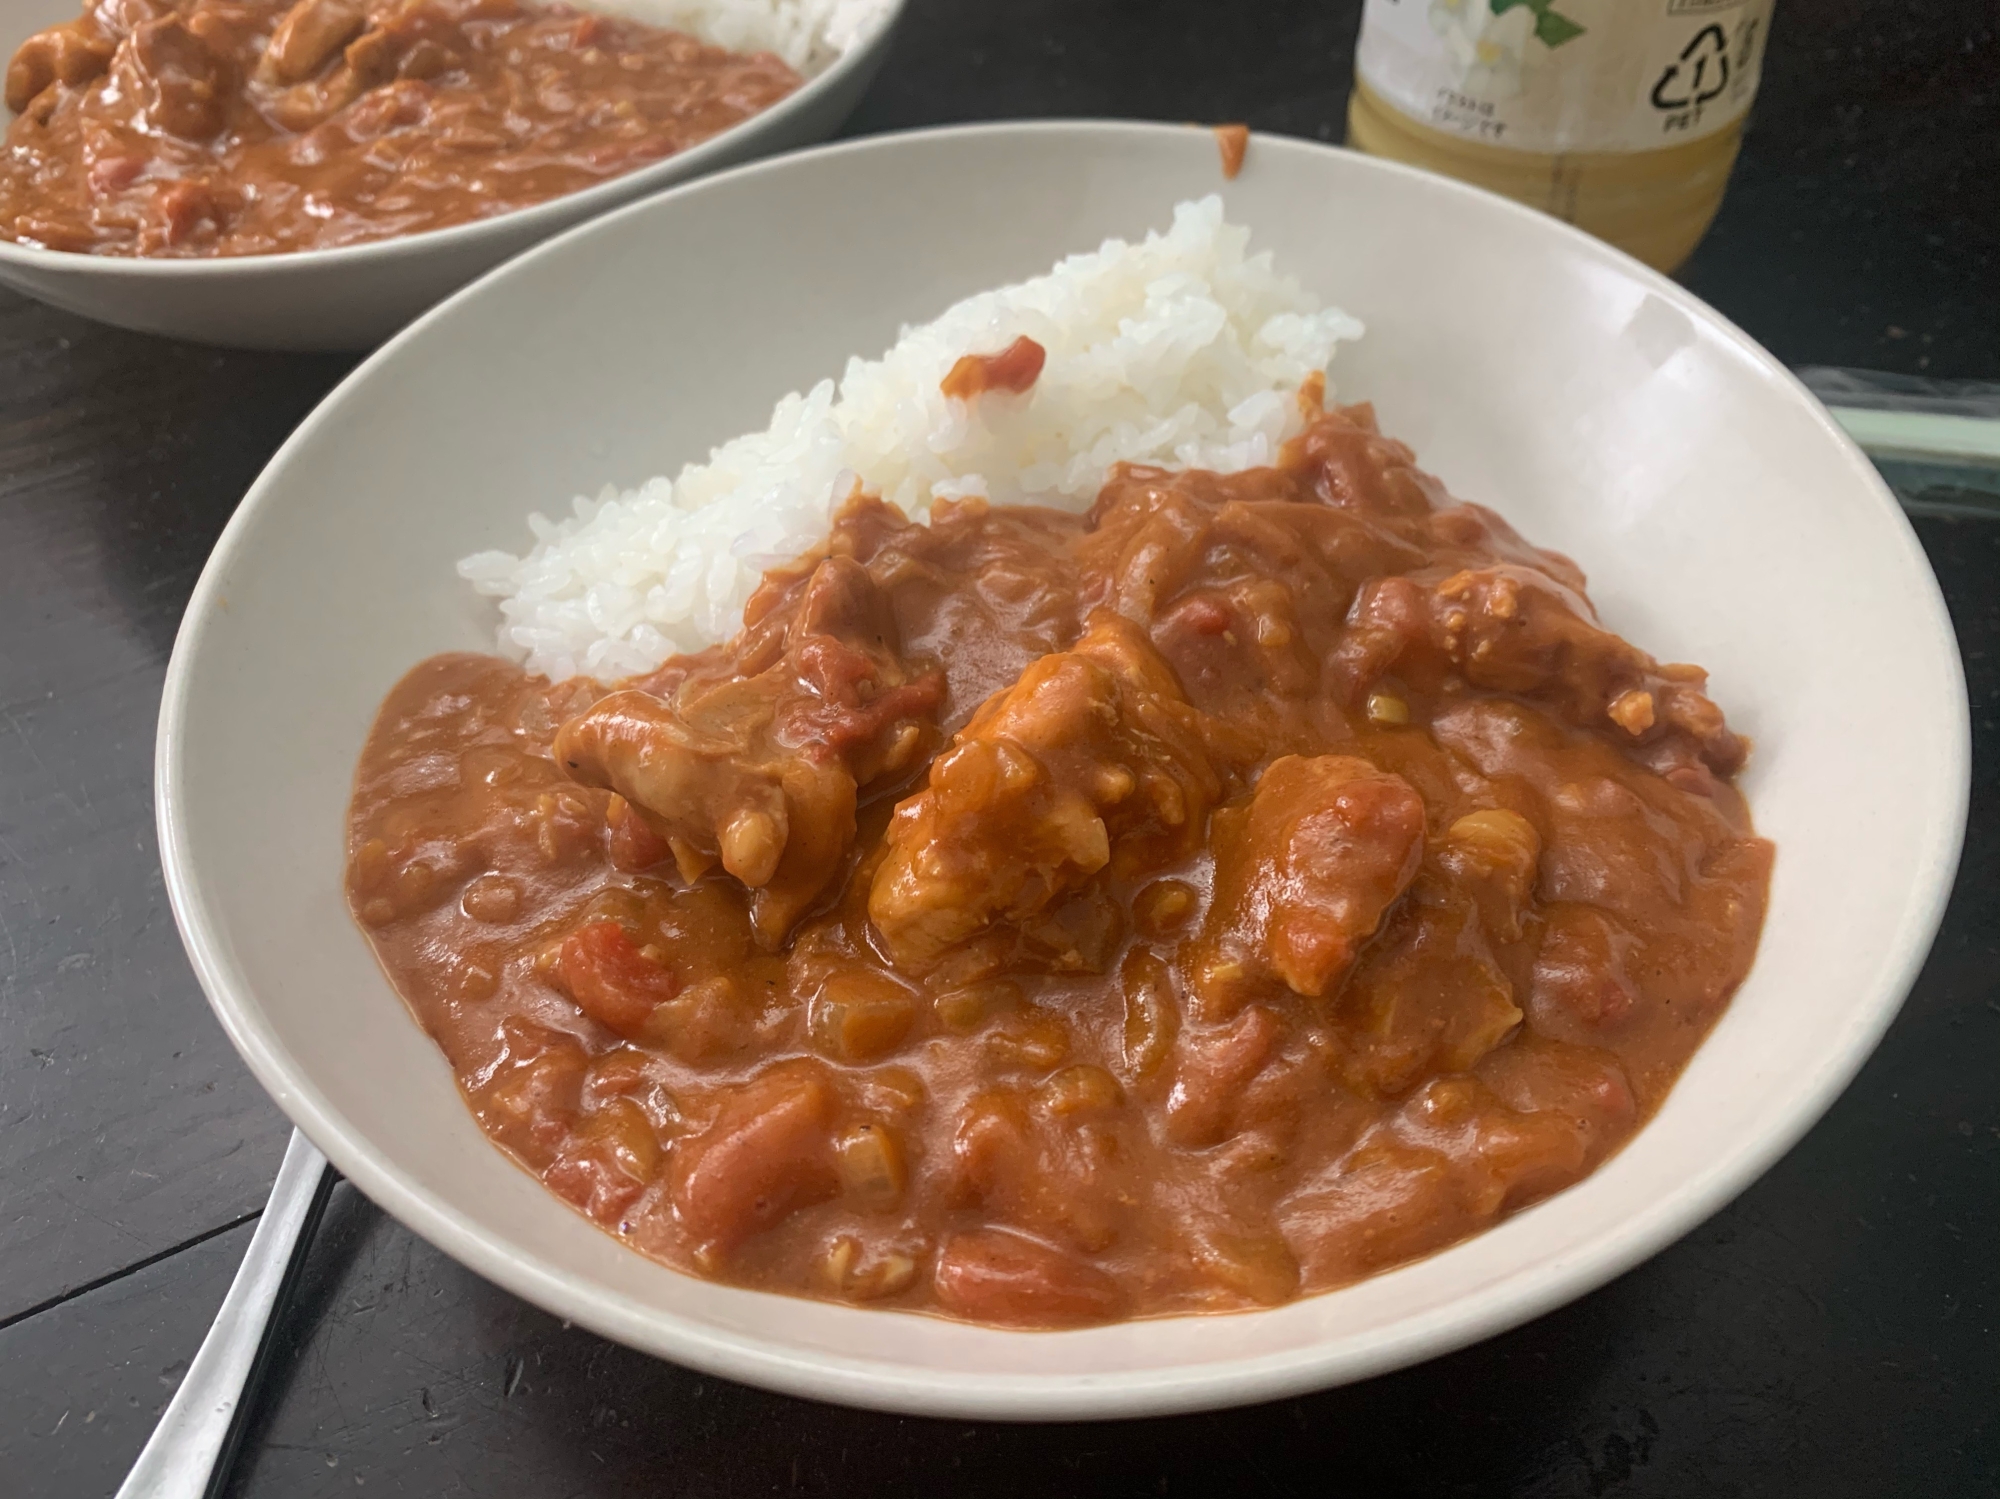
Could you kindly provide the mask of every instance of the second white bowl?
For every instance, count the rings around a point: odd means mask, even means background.
[[[0,283],[51,305],[115,326],[197,342],[254,349],[339,350],[370,348],[471,279],[529,246],[609,208],[714,170],[825,139],[855,107],[885,55],[904,0],[884,0],[879,21],[847,50],[780,103],[697,146],[590,188],[510,213],[430,232],[330,250],[215,259],[147,259],[54,252],[0,240]],[[9,55],[29,34],[77,15],[80,0],[0,0],[0,55]],[[675,274],[670,260],[657,267],[661,276]]]

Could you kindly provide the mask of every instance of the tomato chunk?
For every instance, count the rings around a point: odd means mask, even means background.
[[[488,1132],[538,1171],[547,1165],[577,1119],[588,1060],[583,1048],[573,1036],[518,1017],[508,1017],[500,1028],[502,1050],[489,1077],[470,1091],[472,1105]]]
[[[833,1140],[834,1097],[814,1068],[782,1064],[732,1091],[709,1128],[675,1149],[674,1203],[683,1225],[705,1258],[723,1258],[747,1237],[780,1221],[794,1210],[833,1196],[839,1187]]]
[[[1240,174],[1247,152],[1250,132],[1246,125],[1238,123],[1213,126],[1212,130],[1218,142],[1224,179],[1233,180]]]
[[[671,970],[646,956],[618,922],[609,919],[590,922],[572,932],[562,944],[556,972],[564,990],[586,1015],[622,1035],[635,1035],[658,1005],[674,998],[680,985]]]
[[[588,1116],[564,1143],[544,1177],[547,1186],[593,1218],[608,1225],[615,1225],[619,1214],[646,1189],[657,1169],[660,1153],[657,1138],[642,1109],[630,1099],[615,1098]]]
[[[968,354],[957,360],[940,384],[940,391],[948,397],[971,401],[988,390],[998,389],[1018,393],[1025,392],[1036,383],[1046,362],[1046,350],[1039,342],[1021,335],[996,355]]]
[[[1281,1026],[1268,1009],[1252,1005],[1227,1026],[1211,1026],[1183,1032],[1174,1084],[1166,1105],[1166,1133],[1177,1145],[1199,1148],[1214,1144],[1230,1132],[1230,1124],[1247,1087],[1273,1054],[1281,1037]]]
[[[985,1229],[956,1234],[944,1245],[933,1276],[939,1302],[952,1314],[979,1322],[1035,1327],[1073,1326],[1110,1320],[1120,1315],[1125,1299],[1115,1280],[1096,1267],[1023,1235],[1000,1230]]]

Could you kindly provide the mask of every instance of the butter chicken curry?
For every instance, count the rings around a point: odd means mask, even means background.
[[[535,679],[499,658],[453,654],[421,664],[387,699],[361,764],[350,832],[351,903],[398,988],[448,1056],[483,1127],[550,1188],[628,1244],[682,1269],[743,1285],[1033,1328],[1273,1304],[1427,1254],[1585,1176],[1654,1111],[1753,961],[1772,858],[1729,780],[1746,755],[1691,666],[1661,664],[1598,624],[1572,562],[1528,545],[1491,511],[1452,500],[1361,407],[1324,411],[1308,388],[1309,427],[1274,467],[1231,475],[1123,467],[1088,514],[941,502],[926,526],[867,496],[848,501],[821,552],[765,576],[736,639],[616,686]]]
[[[49,249],[129,256],[230,256],[330,248],[464,223],[575,192],[706,139],[779,101],[801,80],[773,55],[737,56],[676,32],[524,0],[89,0],[81,17],[29,37],[5,71],[5,104],[16,113],[0,156],[0,237]]]

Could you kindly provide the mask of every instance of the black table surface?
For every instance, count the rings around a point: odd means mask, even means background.
[[[1941,935],[1910,1001],[1859,1079],[1804,1142],[1738,1201],[1657,1258],[1577,1303],[1468,1351],[1362,1385],[1231,1413],[1095,1426],[1015,1427],[857,1415],[707,1379],[573,1330],[466,1273],[342,1185],[321,1231],[228,1493],[235,1495],[708,1496],[764,1494],[1975,1495],[2000,1493],[2000,1232],[1999,806],[1994,799],[2000,689],[2000,521],[1930,513],[1915,522],[1955,616],[1974,710],[1975,787],[1965,860]],[[211,543],[260,465],[353,360],[218,352],[111,331],[0,292],[0,1497],[109,1495],[182,1375],[245,1247],[288,1131],[213,1022],[180,948],[164,895],[152,824],[150,761],[160,682],[182,606]],[[2000,44],[1991,0],[1787,0],[1779,6],[1762,96],[1728,202],[1683,279],[1788,362],[2000,379]],[[1341,137],[1358,3],[1334,0],[1228,5],[1181,0],[913,0],[890,59],[849,132],[990,117],[1103,115],[1221,120],[1325,140]]]

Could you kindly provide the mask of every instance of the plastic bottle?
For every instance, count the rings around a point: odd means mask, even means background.
[[[1359,40],[1347,142],[1368,153],[1434,170],[1495,191],[1574,223],[1666,272],[1680,266],[1701,239],[1721,204],[1759,77],[1773,0],[1367,0]]]

